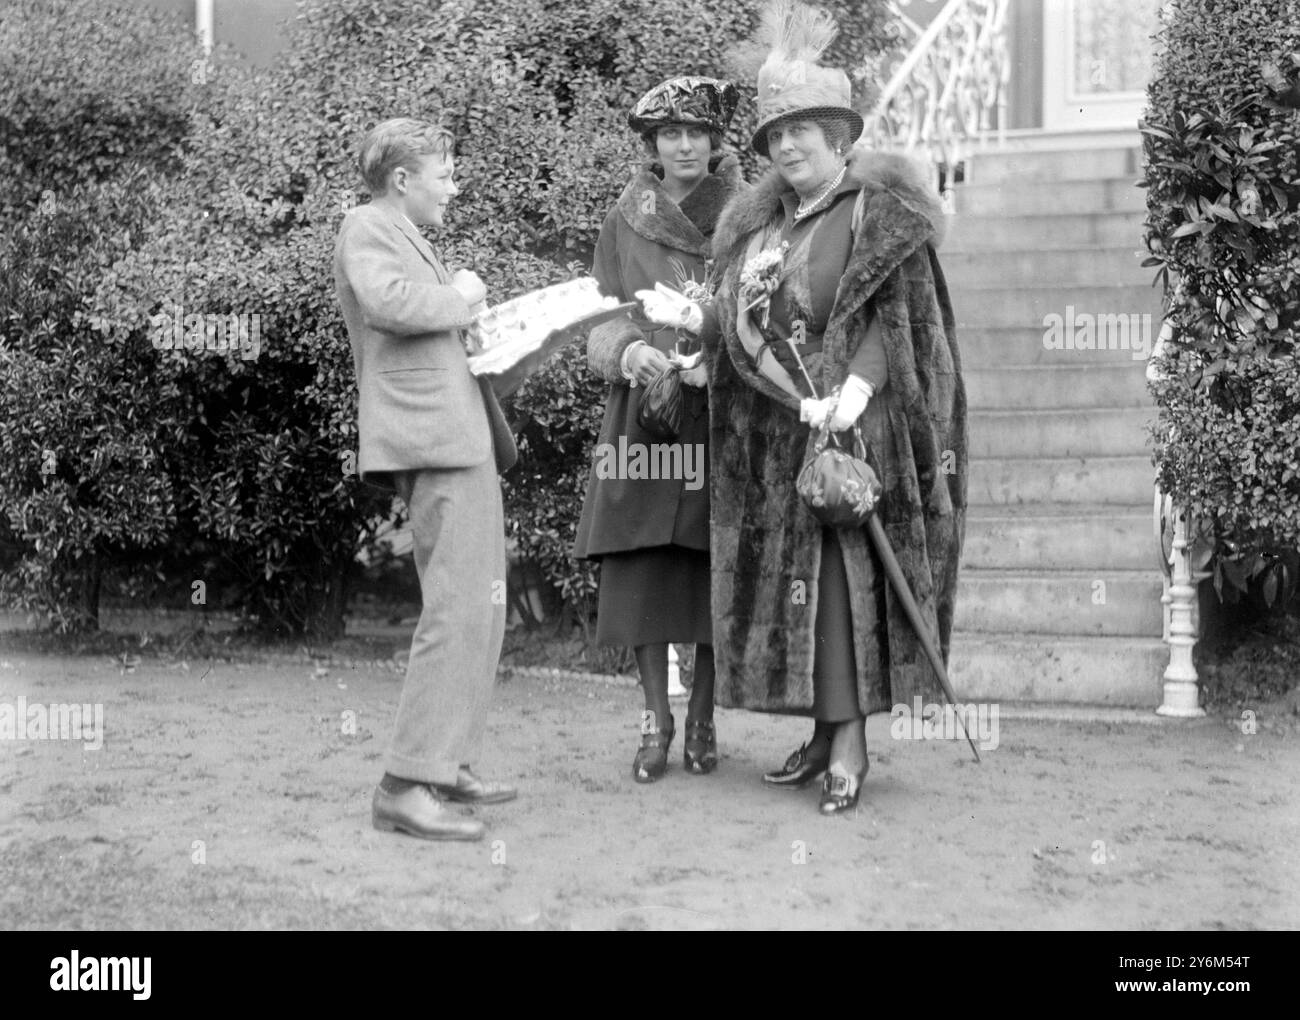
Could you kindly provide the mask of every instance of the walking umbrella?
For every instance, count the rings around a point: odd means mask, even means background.
[[[866,517],[865,525],[884,567],[888,580],[896,593],[938,679],[948,702],[955,707],[957,702],[939,647],[922,614],[895,553],[873,507]],[[816,396],[817,391],[792,341],[787,338],[805,380],[811,392]],[[959,713],[953,713],[977,761],[981,761],[978,751]]]

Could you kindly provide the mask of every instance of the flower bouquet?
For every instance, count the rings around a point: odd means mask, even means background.
[[[760,307],[762,312],[761,326],[766,329],[769,322],[771,297],[779,287],[784,276],[783,269],[785,255],[789,248],[789,242],[782,242],[779,248],[766,249],[753,256],[742,268],[739,284],[739,298],[745,313]]]

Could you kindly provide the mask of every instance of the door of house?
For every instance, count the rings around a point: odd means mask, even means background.
[[[1153,37],[1159,26],[1158,12],[1165,0],[1043,0],[1043,128],[1057,131],[1126,128],[1135,128],[1145,104],[1145,89],[1155,61]]]

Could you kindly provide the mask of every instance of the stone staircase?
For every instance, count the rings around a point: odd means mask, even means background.
[[[1160,296],[1140,262],[1143,192],[1133,184],[1141,175],[1137,137],[1073,137],[1060,147],[981,152],[968,159],[966,181],[957,186],[949,237],[940,251],[956,315],[969,402],[970,504],[951,659],[952,680],[960,698],[975,701],[1019,700],[1156,707],[1160,701],[1167,648],[1162,642],[1161,578],[1151,521],[1153,470],[1145,424],[1155,413],[1145,387],[1145,357],[1160,328]],[[1046,342],[1055,315],[1061,318],[1057,336],[1081,337],[1085,349],[1055,349]]]

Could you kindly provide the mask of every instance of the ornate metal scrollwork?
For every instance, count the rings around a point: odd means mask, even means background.
[[[996,110],[998,128],[1005,128],[1007,87],[1010,69],[1006,33],[1009,0],[951,0],[924,30],[894,5],[906,36],[912,41],[908,52],[883,89],[867,135],[876,147],[915,150],[927,154],[936,165],[953,168],[961,163],[974,138],[993,129]]]

